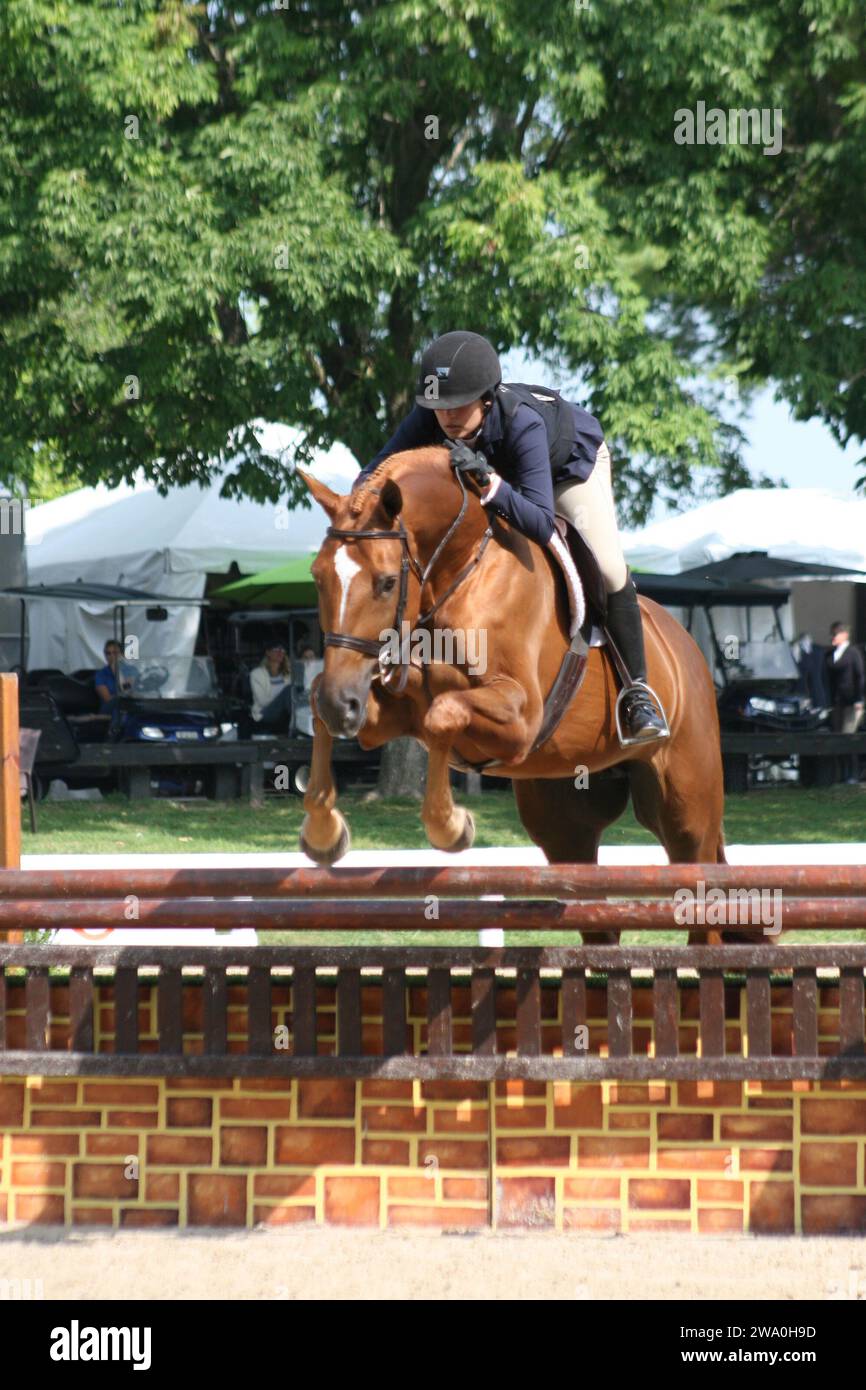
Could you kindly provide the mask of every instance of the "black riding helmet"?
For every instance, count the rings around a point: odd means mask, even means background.
[[[416,397],[416,403],[423,408],[432,410],[466,405],[496,388],[501,383],[501,370],[497,353],[486,338],[468,331],[453,331],[440,336],[427,348],[421,359]]]

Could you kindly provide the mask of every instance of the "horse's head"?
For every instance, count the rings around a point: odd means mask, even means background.
[[[413,623],[419,615],[421,566],[426,562],[427,533],[436,515],[440,534],[461,496],[448,467],[448,455],[444,449],[426,449],[387,460],[387,475],[380,469],[353,493],[342,497],[311,476],[301,473],[305,485],[329,516],[329,532],[313,564],[312,573],[318,589],[320,627],[326,635],[324,669],[315,694],[318,712],[333,736],[355,736],[363,726],[371,682],[379,671],[379,653],[391,631],[402,637],[401,622]],[[436,492],[447,488],[444,514]],[[420,502],[421,506],[407,505],[408,492]]]

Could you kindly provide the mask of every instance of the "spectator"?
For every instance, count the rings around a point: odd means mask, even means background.
[[[827,710],[831,703],[827,688],[826,667],[826,649],[815,644],[809,633],[801,633],[794,644],[794,654],[804,692],[808,697],[813,707],[818,710]]]
[[[260,730],[287,733],[291,722],[292,698],[290,665],[284,646],[278,642],[266,647],[262,662],[251,672],[250,681],[252,696],[251,714],[253,720]]]
[[[866,690],[866,670],[861,652],[850,643],[849,627],[844,623],[835,621],[830,628],[831,648],[827,654],[826,665],[832,712],[831,716],[833,732],[850,733],[856,732],[863,713]],[[847,754],[840,759],[840,772],[842,780],[854,785],[858,784],[856,759]]]
[[[110,719],[109,733],[117,737],[121,732],[125,721],[118,708],[118,695],[131,693],[132,683],[129,672],[125,670],[121,662],[122,651],[119,641],[111,639],[105,643],[104,650],[106,665],[94,674],[94,686],[100,702],[100,713],[108,715]]]

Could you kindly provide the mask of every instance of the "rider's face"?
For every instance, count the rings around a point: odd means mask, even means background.
[[[479,398],[465,406],[436,410],[434,413],[441,428],[447,437],[453,439],[466,439],[475,434],[483,422],[486,412],[485,402]]]

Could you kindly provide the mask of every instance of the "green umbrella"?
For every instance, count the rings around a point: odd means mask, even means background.
[[[310,574],[310,567],[315,556],[311,554],[294,558],[281,565],[222,586],[210,594],[210,598],[218,598],[247,607],[315,607],[317,603],[316,588]]]

